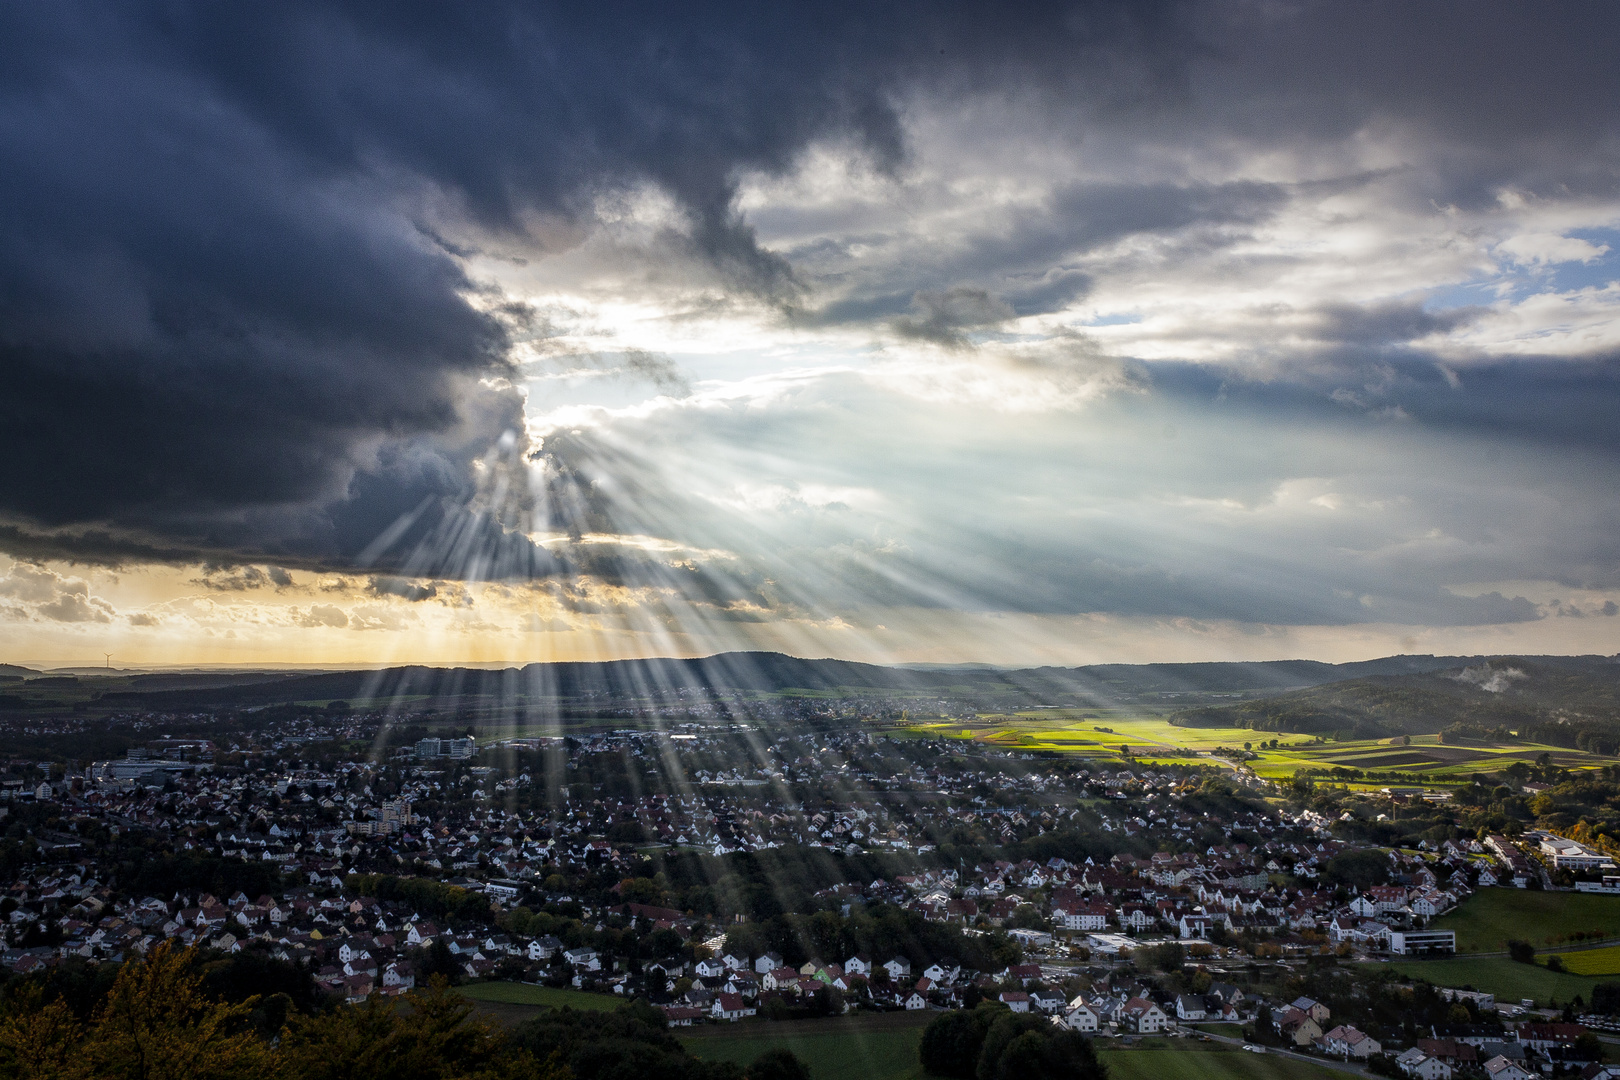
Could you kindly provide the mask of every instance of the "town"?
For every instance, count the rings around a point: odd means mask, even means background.
[[[254,953],[305,972],[318,992],[349,1003],[406,992],[439,975],[470,990],[485,981],[568,988],[654,1004],[670,1026],[881,1012],[970,1009],[988,1000],[1089,1036],[1127,1038],[1187,1030],[1226,1030],[1250,1047],[1356,1060],[1431,1080],[1475,1067],[1500,1080],[1598,1063],[1599,1002],[1503,1001],[1466,987],[1428,987],[1376,969],[1386,959],[1454,954],[1457,934],[1429,925],[1481,890],[1620,891],[1613,862],[1601,851],[1532,827],[1479,836],[1442,824],[1448,808],[1403,795],[1270,782],[1203,763],[1133,764],[913,737],[887,720],[821,707],[818,724],[683,713],[648,725],[481,737],[469,730],[430,733],[431,718],[358,712],[341,703],[223,715],[128,714],[99,725],[31,718],[20,739],[65,736],[123,752],[95,760],[12,759],[4,784],[3,966],[17,979],[72,965],[115,964],[167,940],[225,955]],[[1429,828],[1413,846],[1377,842],[1405,812]],[[1533,795],[1561,779],[1550,765],[1518,786]]]

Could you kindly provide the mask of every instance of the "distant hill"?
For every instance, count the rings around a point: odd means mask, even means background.
[[[0,663],[0,676],[28,677],[37,676],[41,674],[38,670],[22,666]]]
[[[1128,703],[1168,695],[1215,693],[1275,693],[1368,674],[1404,674],[1458,666],[1471,658],[1407,656],[1343,665],[1304,661],[1046,667],[1016,670],[964,666],[945,669],[891,667],[832,659],[803,659],[772,652],[736,652],[695,659],[658,659],[536,664],[497,670],[408,666],[378,670],[305,674],[296,672],[137,676],[121,689],[103,694],[102,703],[157,709],[251,706],[283,702],[391,698],[431,699],[445,702],[477,696],[502,700],[565,699],[581,703],[618,701],[658,694],[687,696],[800,690],[813,692],[912,691],[959,695],[992,695],[1012,705]]]
[[[1501,734],[1504,730],[1537,734],[1538,740],[1573,745],[1574,734],[1583,728],[1606,729],[1620,725],[1620,661],[1612,657],[1542,657],[1494,657],[1425,672],[1350,679],[1231,705],[1194,707],[1173,714],[1171,723],[1202,727],[1243,727],[1287,733],[1349,732],[1362,738],[1407,734],[1429,734],[1452,729],[1457,736]]]

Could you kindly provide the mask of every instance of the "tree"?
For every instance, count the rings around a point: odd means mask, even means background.
[[[966,1080],[973,1078],[987,1032],[997,1014],[1007,1011],[1002,1007],[987,1003],[973,1009],[953,1010],[939,1014],[925,1029],[919,1047],[919,1058],[925,1070],[937,1076]]]
[[[450,991],[447,982],[436,977],[425,991],[409,995],[407,1016],[397,1000],[374,997],[358,1007],[341,1009],[291,1025],[282,1042],[284,1075],[302,1080],[438,1080],[449,1077],[481,1077],[496,1072],[498,1066],[517,1066],[512,1072],[535,1064],[526,1054],[512,1061],[504,1040],[483,1024],[471,1021],[471,1003]],[[545,1071],[554,1078],[563,1075],[554,1066]]]
[[[1098,1061],[1089,1040],[1076,1033],[1054,1027],[1048,1019],[1034,1014],[1016,1014],[1000,1010],[986,1033],[974,1073],[976,1080],[1106,1080],[1106,1070]]]
[[[133,1080],[253,1080],[270,1071],[270,1049],[252,1032],[247,1020],[258,998],[232,1005],[211,999],[202,992],[203,975],[195,969],[195,950],[178,948],[166,941],[154,947],[146,958],[124,963],[109,995],[94,1017],[94,1031],[82,1052],[81,1063],[92,1076]]]
[[[1390,876],[1389,859],[1383,852],[1375,849],[1356,849],[1343,852],[1328,860],[1323,868],[1329,881],[1340,882],[1358,889],[1364,889],[1387,882]]]
[[[1507,950],[1511,959],[1520,963],[1530,964],[1534,962],[1535,953],[1534,946],[1525,940],[1510,939],[1507,943]]]
[[[744,1080],[810,1080],[809,1072],[802,1062],[791,1051],[783,1046],[765,1051],[756,1057],[744,1072]]]
[[[81,1033],[80,1026],[64,1000],[60,996],[45,1006],[41,988],[37,984],[25,986],[13,994],[4,1021],[0,1023],[0,1075],[19,1080],[50,1080],[65,1075]]]

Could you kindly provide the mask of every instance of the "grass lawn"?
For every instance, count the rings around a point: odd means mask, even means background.
[[[1601,931],[1604,937],[1620,937],[1620,897],[1568,892],[1551,892],[1503,888],[1488,888],[1477,891],[1451,912],[1432,921],[1432,929],[1456,931],[1459,953],[1505,951],[1510,938],[1523,939],[1541,948],[1562,943],[1574,931]]]
[[[1104,1050],[1098,1056],[1107,1065],[1111,1080],[1344,1080],[1346,1073],[1273,1054],[1260,1055],[1234,1048],[1220,1049],[1201,1045],[1184,1049]]]
[[[737,1036],[688,1038],[682,1041],[689,1052],[700,1059],[732,1062],[742,1066],[750,1064],[761,1052],[781,1046],[788,1048],[805,1063],[813,1080],[919,1080],[924,1076],[918,1060],[918,1046],[922,1032],[920,1025],[900,1030],[795,1033],[789,1024],[776,1024],[768,1034],[755,1025],[739,1026]]]
[[[569,988],[557,988],[510,982],[487,982],[458,987],[457,992],[475,1001],[518,1005],[560,1007],[567,1006],[577,1010],[612,1011],[625,1003],[624,999],[613,995],[589,993]]]
[[[736,1035],[689,1037],[682,1040],[689,1052],[704,1060],[729,1061],[745,1067],[763,1051],[784,1045],[806,1063],[813,1080],[928,1080],[917,1059],[917,1048],[923,1028],[859,1032],[817,1032],[795,1035],[787,1025],[773,1025],[769,1035],[754,1025],[738,1026]],[[1114,1080],[1343,1080],[1342,1074],[1326,1068],[1269,1055],[1261,1055],[1205,1044],[1154,1041],[1158,1045],[1149,1049],[1113,1049],[1104,1041],[1098,1043],[1099,1054]]]
[[[1420,978],[1439,986],[1457,988],[1467,986],[1496,995],[1502,1002],[1515,1003],[1525,998],[1532,998],[1542,1006],[1555,999],[1561,1006],[1577,995],[1589,1002],[1592,988],[1603,979],[1566,973],[1552,972],[1541,966],[1523,964],[1504,958],[1457,957],[1432,960],[1391,961],[1385,966],[1407,977]]]

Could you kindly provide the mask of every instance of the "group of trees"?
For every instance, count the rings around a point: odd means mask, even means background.
[[[880,963],[894,956],[905,956],[916,971],[935,961],[953,961],[978,971],[995,971],[1020,961],[1017,945],[1000,932],[979,936],[964,935],[957,927],[924,919],[919,913],[886,904],[873,904],[846,916],[828,910],[808,915],[777,915],[763,922],[738,924],[728,932],[727,946],[754,956],[773,951],[782,955],[794,967],[814,958],[830,964],[857,954],[868,954]]]
[[[920,1062],[929,1073],[954,1080],[1106,1080],[1107,1069],[1097,1058],[1089,1038],[1052,1024],[1049,1018],[1034,1014],[1016,1014],[1000,1003],[982,1002],[974,1008],[944,1012],[926,1027],[919,1048]]]
[[[749,1068],[694,1059],[667,1033],[661,1013],[638,1001],[609,1014],[550,1011],[510,1033],[500,1032],[471,1018],[471,1006],[439,981],[402,999],[374,998],[357,1008],[312,1001],[307,1009],[286,992],[246,993],[252,972],[236,971],[237,980],[212,978],[208,959],[165,942],[144,958],[101,969],[83,986],[65,988],[45,978],[18,979],[8,986],[0,1010],[0,1080],[470,1080],[808,1080],[804,1066],[786,1050],[762,1054]],[[273,978],[259,989],[275,990]]]

